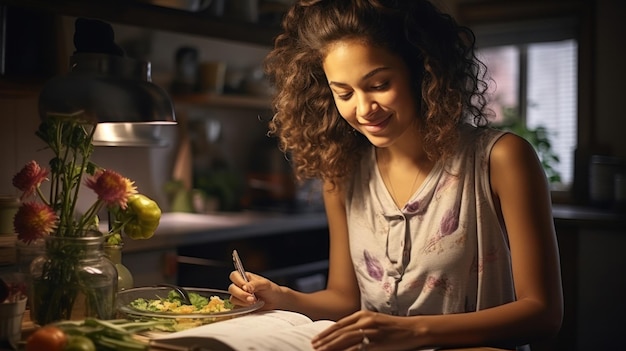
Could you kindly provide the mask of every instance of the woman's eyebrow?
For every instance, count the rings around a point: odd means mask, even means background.
[[[382,71],[391,69],[390,67],[384,66],[375,69],[371,71],[364,75],[361,79],[361,81],[363,81],[370,78],[378,73]],[[348,84],[342,83],[341,82],[329,81],[329,83],[328,84],[333,86],[344,87],[348,86]]]

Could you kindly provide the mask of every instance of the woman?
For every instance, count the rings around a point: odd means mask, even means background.
[[[484,66],[474,55],[474,34],[424,0],[300,0],[290,9],[283,21],[284,33],[278,36],[265,68],[277,90],[274,102],[276,112],[269,130],[279,137],[282,150],[289,154],[298,178],[321,178],[330,234],[329,274],[326,290],[306,294],[278,285],[258,275],[249,274],[247,283],[234,271],[230,288],[233,303],[245,305],[262,298],[266,308],[298,311],[316,319],[332,319],[339,322],[312,340],[315,350],[367,350],[397,350],[445,346],[488,345],[512,348],[552,337],[559,331],[563,313],[558,252],[552,219],[550,194],[543,170],[531,146],[520,137],[487,128]]]

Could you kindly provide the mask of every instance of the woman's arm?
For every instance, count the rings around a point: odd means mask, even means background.
[[[261,276],[248,272],[249,283],[244,282],[238,272],[234,271],[230,274],[230,278],[233,283],[229,288],[232,302],[238,305],[247,305],[254,302],[253,293],[257,298],[265,301],[264,309],[279,309],[295,311],[305,314],[314,320],[321,319],[338,320],[360,309],[360,297],[359,290],[351,260],[349,248],[344,193],[339,190],[331,190],[330,186],[325,184],[323,193],[330,236],[329,271],[327,286],[325,290],[311,293],[302,293],[284,286],[280,286]]]
[[[529,335],[546,336],[556,335],[561,327],[563,312],[563,302],[559,251],[555,232],[550,191],[543,168],[532,146],[525,140],[513,134],[506,134],[494,146],[490,162],[491,184],[495,199],[501,210],[508,233],[511,249],[513,274],[517,299],[533,304],[537,309],[528,322],[517,326]]]

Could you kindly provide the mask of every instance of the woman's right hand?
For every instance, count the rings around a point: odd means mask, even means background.
[[[280,286],[266,278],[256,274],[248,272],[246,274],[249,281],[245,281],[236,269],[230,273],[229,277],[232,282],[229,287],[228,290],[231,295],[230,300],[234,305],[247,306],[252,304],[259,300],[264,301],[264,305],[260,310],[268,310],[279,309],[282,294],[282,290]]]

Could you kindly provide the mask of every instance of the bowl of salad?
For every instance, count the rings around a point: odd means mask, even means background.
[[[168,320],[172,323],[167,323],[161,328],[170,331],[177,331],[232,318],[258,310],[264,305],[263,301],[258,301],[253,305],[242,307],[233,305],[229,299],[230,295],[227,291],[207,288],[182,288],[182,295],[179,288],[167,286],[158,286],[154,287],[141,287],[128,289],[118,292],[117,299],[117,309],[125,318],[137,320]],[[190,301],[185,301],[185,292]]]

